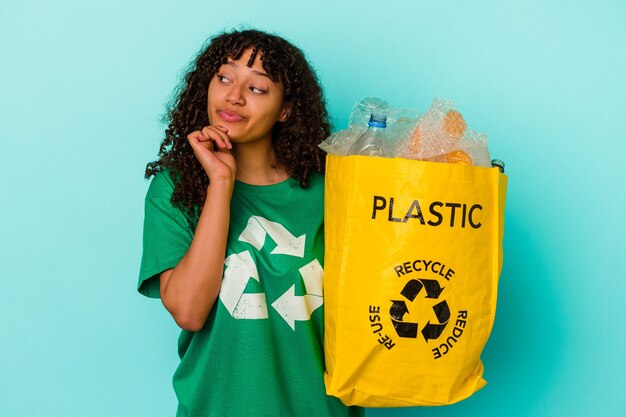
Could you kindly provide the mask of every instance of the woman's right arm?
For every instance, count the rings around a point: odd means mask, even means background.
[[[163,304],[181,328],[190,331],[197,331],[202,328],[218,296],[223,274],[224,262],[230,217],[230,201],[232,194],[236,169],[234,158],[230,151],[232,147],[225,131],[210,127],[206,127],[201,131],[194,132],[187,136],[195,154],[210,179],[206,197],[190,247],[175,268],[166,270],[160,274],[160,293]],[[214,145],[218,148],[213,151]]]

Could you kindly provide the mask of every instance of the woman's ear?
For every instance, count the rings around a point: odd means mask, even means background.
[[[290,107],[289,105],[285,105],[278,119],[279,122],[284,122],[288,119],[290,112]]]

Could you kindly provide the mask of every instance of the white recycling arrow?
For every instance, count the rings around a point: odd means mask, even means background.
[[[286,228],[279,223],[270,221],[260,216],[251,216],[244,231],[239,235],[239,240],[250,244],[260,251],[264,244],[267,233],[277,245],[270,254],[283,254],[303,258],[304,252],[306,234],[296,237],[289,232]]]
[[[232,316],[237,319],[266,319],[268,315],[265,293],[257,293],[243,294],[250,277],[260,283],[256,266],[250,253],[247,250],[239,253],[232,254],[226,258],[224,263],[226,267],[223,277],[219,297],[222,302]]]
[[[323,305],[323,270],[317,258],[301,268],[299,270],[304,282],[307,294],[303,296],[295,296],[295,285],[293,285],[274,302],[272,306],[295,332],[295,321],[308,321],[315,310]]]

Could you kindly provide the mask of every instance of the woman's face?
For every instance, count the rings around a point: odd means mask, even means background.
[[[251,48],[245,50],[240,58],[235,60],[229,58],[227,63],[220,67],[211,81],[208,88],[207,111],[211,125],[225,128],[229,137],[233,143],[248,143],[261,140],[266,141],[271,141],[271,132],[275,123],[286,119],[287,114],[283,101],[283,89],[281,84],[272,82],[262,66],[260,52],[250,67],[248,65],[252,52]]]

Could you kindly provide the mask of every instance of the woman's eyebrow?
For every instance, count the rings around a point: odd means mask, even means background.
[[[253,73],[257,75],[263,76],[269,78],[270,78],[268,74],[266,73],[255,70],[253,70]]]
[[[267,73],[256,70],[252,70],[252,72],[256,75],[264,76],[265,77],[270,78],[268,74]],[[233,61],[230,60],[226,62],[225,65],[228,65],[234,68],[238,68],[238,65]]]

